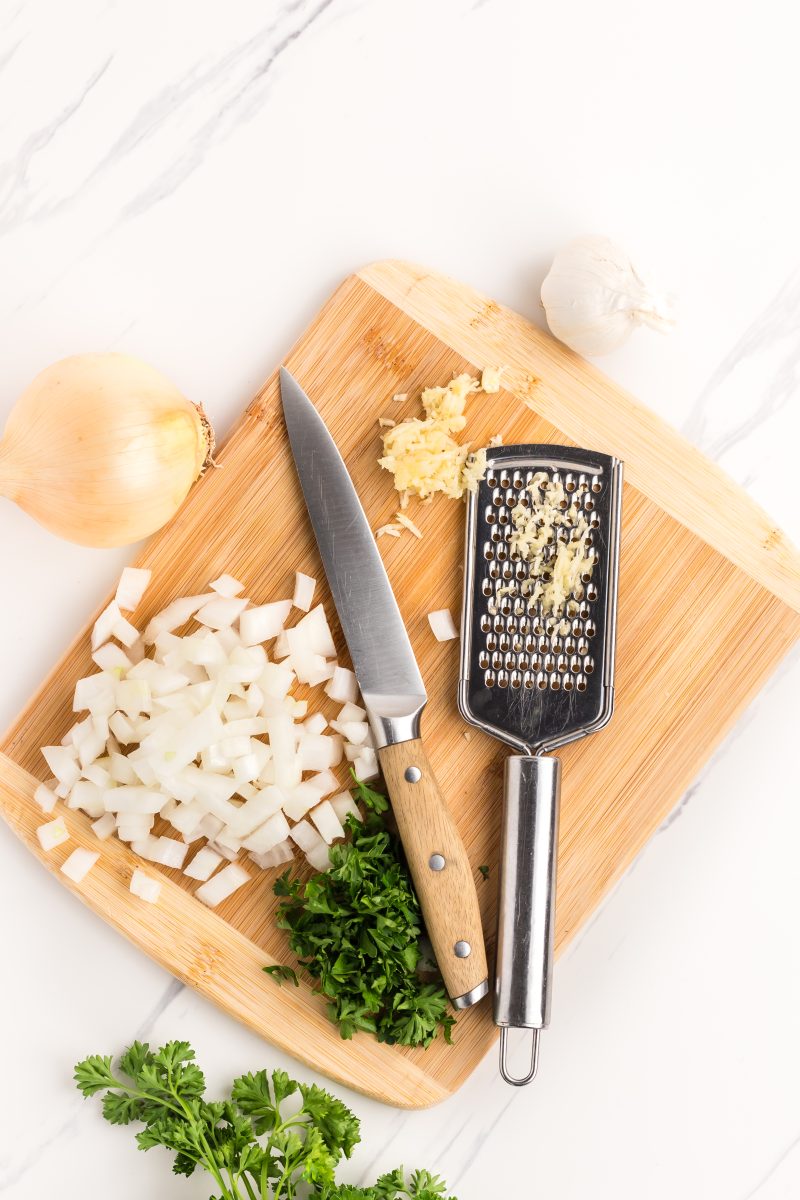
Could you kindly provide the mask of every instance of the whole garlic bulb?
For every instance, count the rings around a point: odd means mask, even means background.
[[[626,252],[609,239],[601,236],[583,236],[573,240],[557,254],[541,288],[541,297],[550,329],[556,337],[578,353],[591,357],[608,353],[621,346],[636,326],[644,324],[663,333],[669,331],[674,324],[672,304],[667,296],[651,288],[638,274]]]

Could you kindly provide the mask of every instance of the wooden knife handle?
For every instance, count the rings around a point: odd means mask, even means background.
[[[488,991],[488,971],[476,887],[463,842],[438,786],[420,739],[379,748],[378,756],[388,788],[393,811],[421,906],[428,934],[449,996],[457,1008],[460,998],[466,998],[483,984]]]

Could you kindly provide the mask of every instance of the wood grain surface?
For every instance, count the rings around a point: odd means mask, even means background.
[[[653,833],[800,633],[800,567],[797,554],[771,520],[734,483],[661,421],[594,369],[518,316],[461,285],[405,263],[375,263],[344,282],[284,361],[312,398],[336,438],[374,528],[390,519],[397,507],[389,476],[375,465],[380,448],[378,418],[418,415],[421,388],[447,382],[454,372],[504,365],[504,389],[497,395],[471,397],[465,438],[477,446],[499,433],[504,441],[578,443],[625,459],[615,716],[606,730],[564,749],[556,949],[564,947]],[[444,1099],[461,1084],[496,1038],[488,999],[459,1017],[453,1047],[437,1041],[426,1051],[380,1045],[364,1034],[344,1043],[309,986],[280,988],[259,970],[263,964],[292,961],[282,932],[274,927],[273,872],[260,873],[212,913],[191,895],[198,885],[179,873],[144,864],[165,879],[160,902],[151,907],[130,896],[127,885],[137,860],[126,845],[108,842],[94,871],[78,886],[58,876],[72,892],[163,965],[268,1039],[323,1073],[392,1104],[418,1108]],[[205,475],[171,524],[149,542],[138,560],[155,571],[139,622],[179,594],[198,592],[224,570],[243,580],[256,603],[287,596],[296,567],[320,578],[319,594],[334,617],[281,421],[276,371],[256,396],[218,456],[218,467]],[[455,708],[459,644],[436,642],[427,623],[429,610],[460,607],[463,505],[442,499],[408,509],[425,537],[382,538],[379,544],[431,698],[423,722],[430,762],[461,833],[477,884],[490,958],[493,948],[504,747],[477,731],[466,729]],[[48,775],[38,747],[58,741],[72,722],[73,681],[92,669],[87,635],[95,612],[0,744],[0,807],[6,820],[44,864],[55,873],[75,844],[93,845],[88,818],[63,810],[74,840],[44,855],[34,834],[43,817],[31,798],[36,782]],[[340,633],[334,629],[341,660],[348,661]]]
[[[421,740],[416,739],[380,749],[378,756],[396,821],[425,918],[426,926],[449,996],[453,998],[464,997],[487,981],[488,974],[480,911],[472,868],[457,826],[441,793]],[[439,856],[445,863],[440,869],[431,869],[431,855]],[[465,942],[469,950],[466,956],[459,956],[456,945]]]

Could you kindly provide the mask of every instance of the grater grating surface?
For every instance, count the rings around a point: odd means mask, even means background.
[[[614,457],[570,447],[533,444],[498,447],[487,451],[487,475],[468,500],[459,707],[466,720],[526,753],[549,751],[603,727],[612,713],[616,598],[622,466]],[[530,566],[509,546],[513,528],[512,511],[517,504],[536,505],[527,489],[536,472],[543,472],[549,481],[561,481],[567,496],[589,523],[588,539],[594,560],[590,578],[583,576],[581,590],[560,619],[542,614],[541,600],[532,605],[520,593],[520,584],[530,576]],[[555,538],[565,539],[569,536],[566,518],[563,524],[556,521]],[[546,561],[556,553],[552,544],[543,553]],[[508,594],[505,589],[516,584],[517,594]]]

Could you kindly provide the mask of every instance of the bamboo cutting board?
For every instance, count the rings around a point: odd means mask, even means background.
[[[499,433],[505,442],[567,442],[618,455],[626,464],[618,631],[617,709],[609,728],[560,752],[564,764],[556,941],[562,950],[665,817],[800,632],[800,560],[779,529],[726,476],[668,427],[593,368],[513,313],[456,283],[404,263],[383,261],[345,280],[285,361],[315,402],[338,443],[375,528],[397,508],[389,476],[378,468],[378,417],[417,415],[421,387],[447,382],[454,372],[503,365],[503,392],[471,398],[466,435],[477,446]],[[136,859],[125,844],[104,842],[100,862],[81,885],[65,885],[161,964],[272,1042],[337,1080],[392,1104],[417,1108],[443,1100],[462,1083],[495,1039],[488,1001],[460,1016],[452,1048],[438,1040],[427,1052],[380,1045],[366,1035],[342,1042],[310,987],[278,987],[260,967],[292,959],[273,920],[272,872],[263,873],[213,912],[194,899],[192,882],[166,869],[159,904],[139,903],[127,890]],[[179,594],[195,593],[224,570],[243,580],[255,603],[288,595],[295,568],[323,577],[288,450],[275,373],[257,395],[210,469],[169,527],[152,539],[138,561],[155,571],[140,621]],[[433,609],[460,605],[463,506],[440,498],[408,509],[425,538],[380,539],[380,547],[430,694],[423,730],[432,765],[460,826],[476,875],[490,955],[492,950],[504,748],[475,730],[467,735],[455,707],[458,643],[435,643],[425,615]],[[94,615],[0,745],[0,808],[9,824],[53,872],[76,844],[98,845],[82,813],[63,812],[74,840],[45,856],[34,835],[43,818],[31,795],[47,771],[38,747],[58,741],[72,722],[73,680],[91,670],[87,632]],[[488,882],[476,873],[480,863],[492,867]],[[322,585],[321,594],[332,617],[331,599]]]

